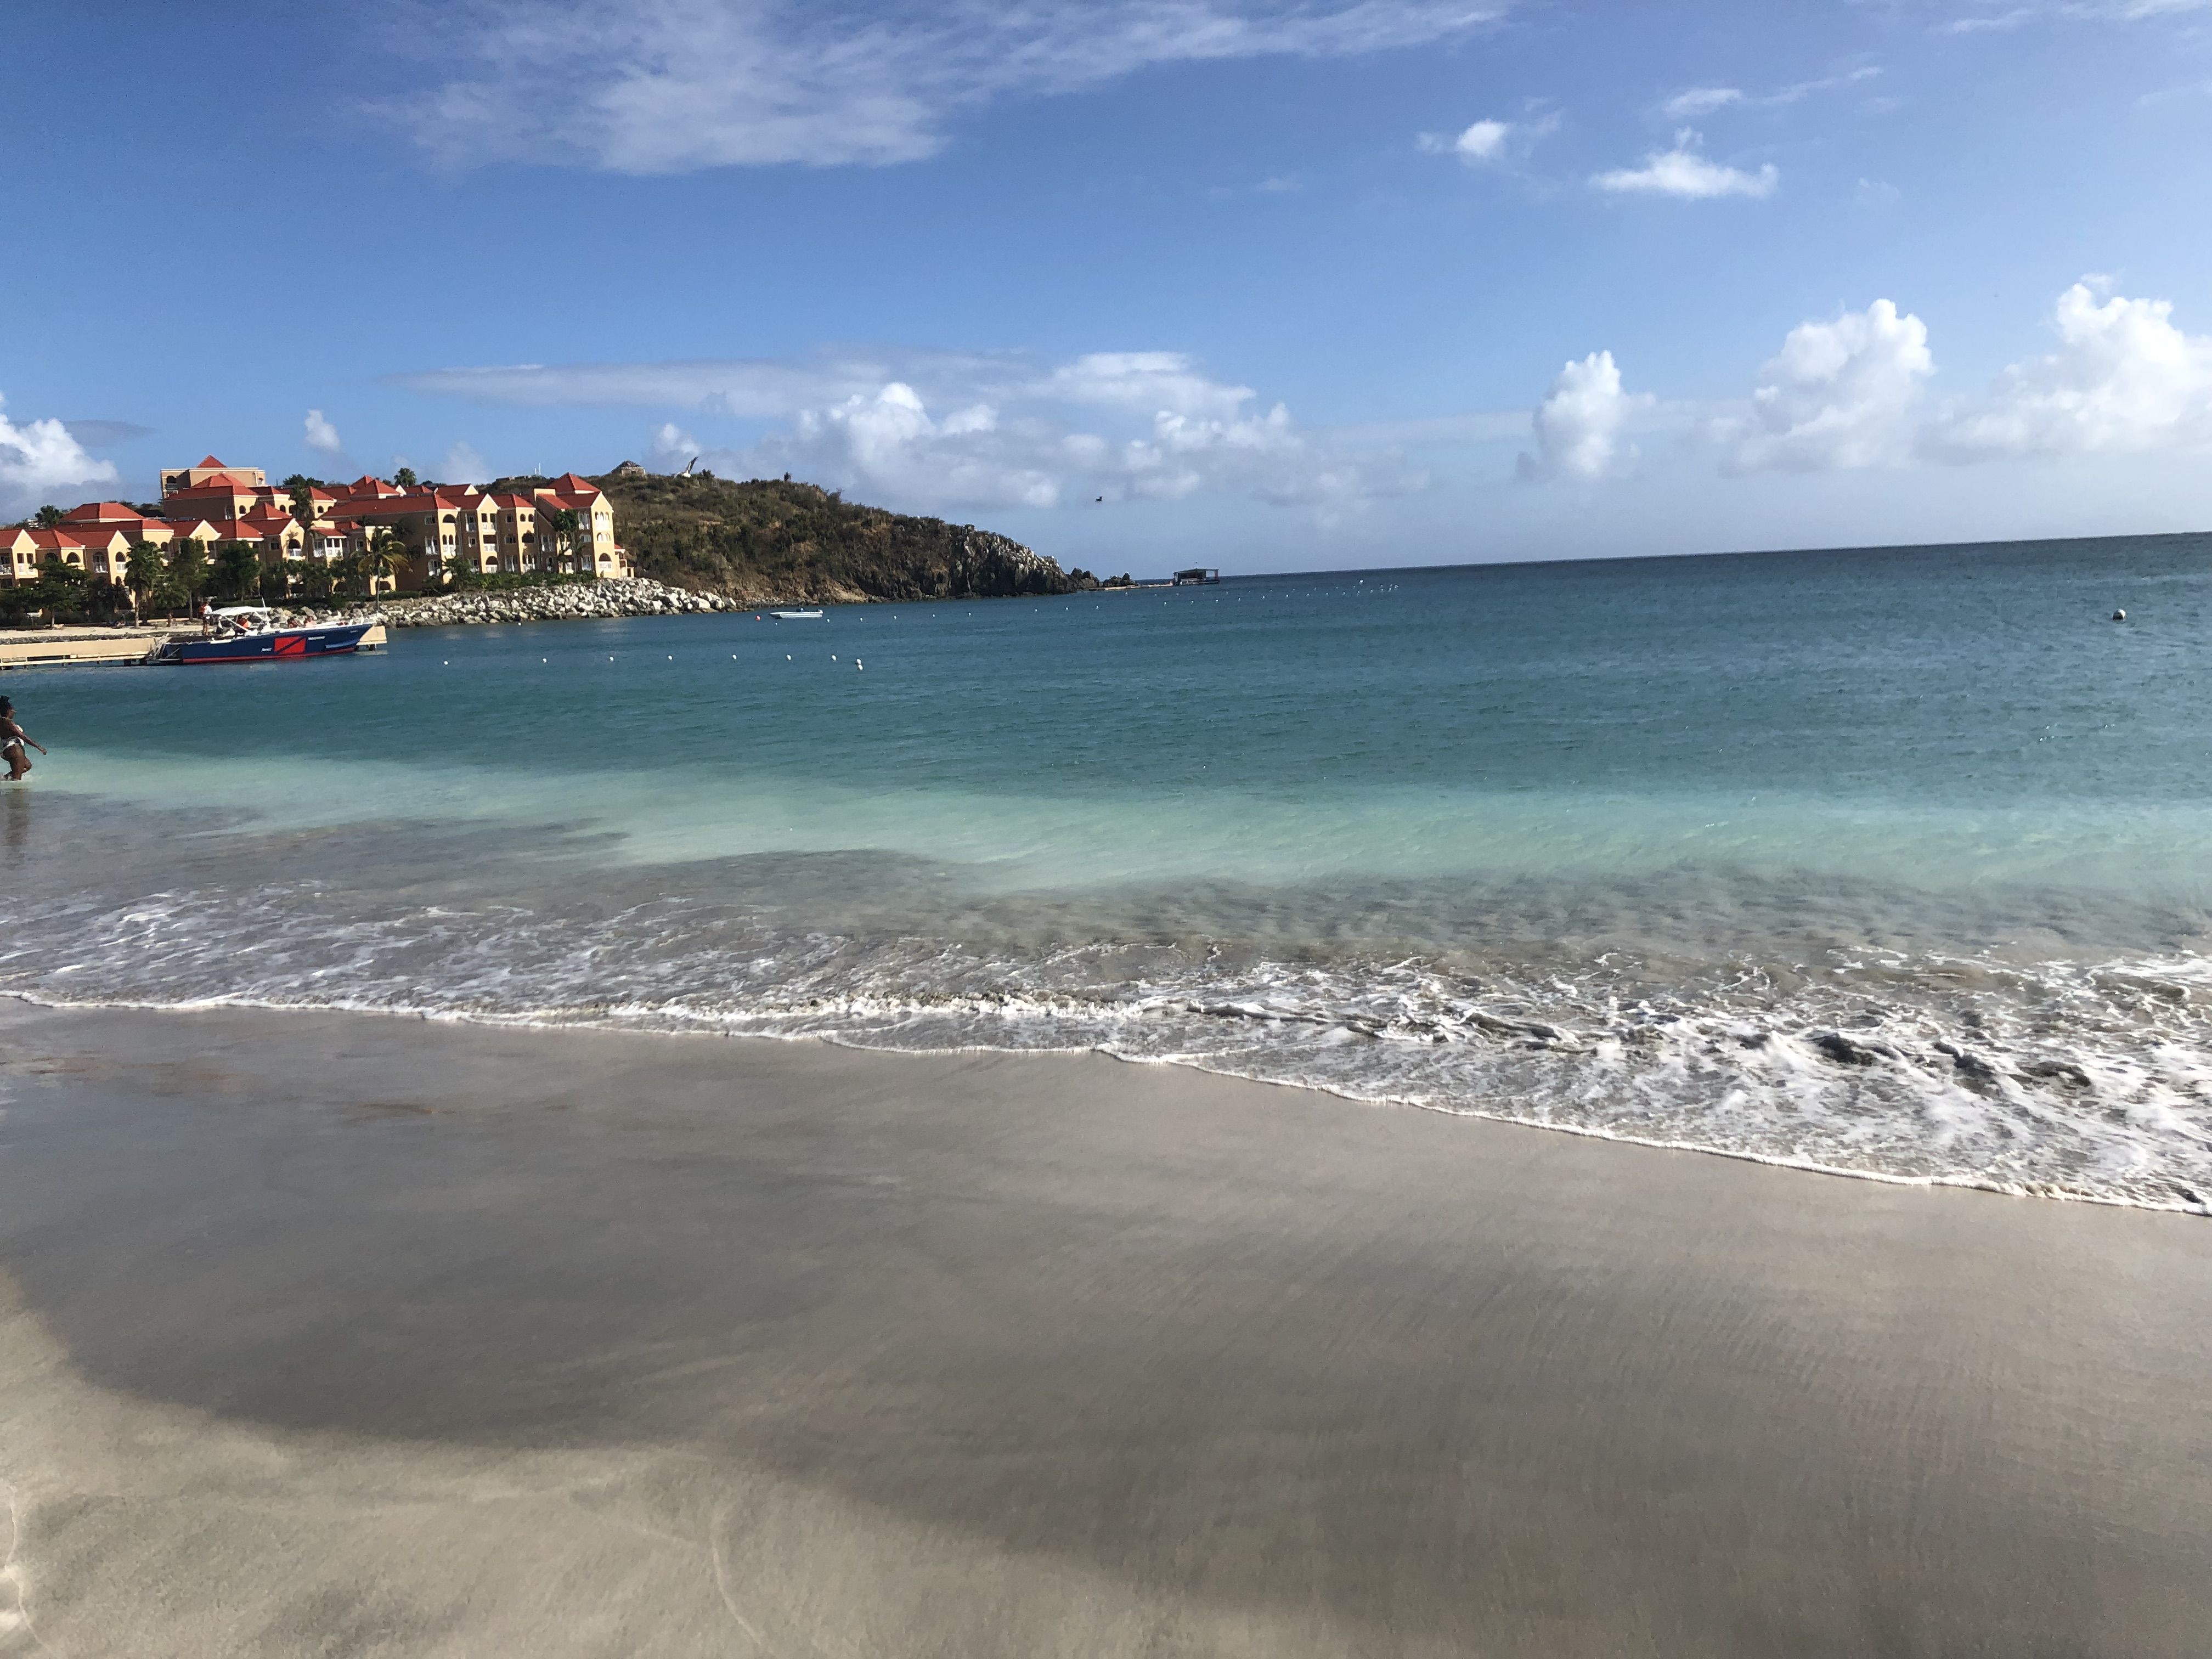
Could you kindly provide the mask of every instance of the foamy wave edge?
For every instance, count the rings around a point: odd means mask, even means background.
[[[1299,1089],[1361,1105],[1397,1107],[1650,1149],[1719,1158],[1791,1171],[1905,1188],[1960,1189],[2014,1198],[2036,1199],[2212,1218],[2212,1202],[2170,1201],[2083,1189],[2053,1182],[2014,1182],[1964,1174],[1911,1174],[1850,1166],[1700,1141],[1632,1135],[1603,1126],[1554,1121],[1474,1105],[1382,1093],[1362,1093],[1319,1080],[1276,1077],[1216,1063],[1199,1055],[1131,1055],[1097,1043],[1020,1047],[973,1042],[932,1047],[871,1043],[848,1033],[738,1030],[735,1021],[770,1016],[701,1013],[678,1008],[611,1007],[594,1012],[459,1010],[337,999],[313,1002],[221,994],[166,1002],[132,999],[67,1000],[13,988],[0,994],[21,1004],[62,1012],[105,1010],[171,1014],[231,1011],[286,1013],[331,1012],[504,1029],[619,1031],[641,1036],[817,1043],[887,1054],[1098,1055],[1123,1064],[1170,1066],[1267,1086]],[[1050,1018],[1050,1009],[1040,1006],[1036,1017]],[[676,1019],[675,1025],[647,1023]]]

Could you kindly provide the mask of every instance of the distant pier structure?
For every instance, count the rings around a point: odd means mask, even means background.
[[[1195,568],[1176,571],[1173,574],[1172,586],[1217,585],[1221,580],[1218,569],[1212,568]]]

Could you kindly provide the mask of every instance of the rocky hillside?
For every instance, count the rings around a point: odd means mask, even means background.
[[[724,594],[745,605],[788,601],[833,603],[1060,593],[1097,586],[1089,572],[1062,570],[1056,562],[994,532],[846,502],[838,494],[805,483],[657,475],[617,471],[594,479],[614,505],[617,534],[641,575],[696,591]],[[493,490],[527,489],[546,480],[513,477],[491,484]]]

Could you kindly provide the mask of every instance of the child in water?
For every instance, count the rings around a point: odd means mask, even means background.
[[[0,696],[0,758],[4,758],[8,764],[7,781],[21,781],[32,770],[24,745],[38,749],[42,757],[48,753],[16,723],[12,700]]]

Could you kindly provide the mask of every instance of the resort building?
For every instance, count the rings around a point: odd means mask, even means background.
[[[182,489],[195,487],[211,479],[246,483],[260,488],[266,485],[265,474],[259,469],[228,467],[210,454],[196,467],[165,470],[161,473],[161,489],[164,499]]]
[[[571,472],[530,492],[488,495],[471,486],[432,488],[410,493],[369,494],[362,486],[393,487],[369,478],[348,488],[358,493],[334,505],[331,520],[363,545],[376,529],[389,529],[403,539],[415,564],[410,574],[420,586],[456,568],[486,574],[593,574],[610,580],[634,575],[624,550],[615,542],[612,506],[596,485]]]
[[[142,541],[166,550],[180,540],[200,542],[211,557],[224,546],[251,546],[267,567],[297,569],[313,561],[332,566],[368,550],[380,532],[391,532],[404,547],[408,562],[404,573],[375,577],[372,591],[418,590],[441,584],[456,568],[483,574],[592,574],[611,580],[635,574],[615,536],[612,506],[595,484],[572,472],[526,493],[487,494],[472,484],[407,489],[370,475],[345,484],[308,488],[299,495],[268,483],[264,470],[227,466],[210,455],[198,466],[164,470],[159,515],[113,501],[83,504],[49,527],[0,529],[0,582],[32,582],[49,559],[121,583],[132,545]]]

